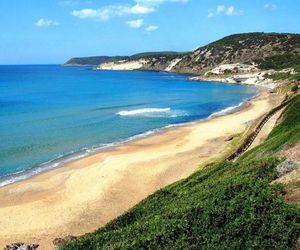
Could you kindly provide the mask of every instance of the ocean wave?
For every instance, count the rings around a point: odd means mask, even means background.
[[[149,117],[169,117],[173,118],[181,116],[186,116],[187,114],[186,112],[177,110],[173,110],[170,108],[141,108],[143,109],[126,110],[120,111],[117,113],[116,114],[120,116],[130,116]]]
[[[213,113],[207,118],[209,119],[213,117],[220,116],[230,113],[231,113],[241,108],[244,103],[245,102],[243,102],[239,103],[240,104],[234,106],[228,107],[219,111]]]

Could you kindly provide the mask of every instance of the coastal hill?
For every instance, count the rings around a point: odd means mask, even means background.
[[[201,47],[192,52],[183,53],[169,52],[165,52],[143,53],[127,57],[103,57],[103,61],[99,63],[98,69],[121,70],[149,70],[166,71],[182,73],[202,74],[213,68],[223,64],[232,64],[237,63],[248,64],[255,64],[261,69],[283,69],[300,63],[300,34],[278,33],[257,33],[248,33],[231,35]],[[92,58],[76,58],[69,61],[64,65],[75,64],[85,65],[83,64],[96,65],[97,61]]]
[[[291,67],[295,62],[300,63],[300,34],[272,33],[247,33],[228,36],[195,50],[192,54],[184,56],[180,62],[174,66],[173,71],[192,73],[200,73],[222,64],[242,63],[247,64],[256,63],[260,68],[267,69],[277,67]]]
[[[175,58],[175,57],[182,56],[188,53],[182,53],[170,51],[163,51],[161,52],[146,52],[135,54],[131,56],[102,56],[80,57],[76,57],[72,58],[65,63],[64,66],[96,66],[103,63],[107,63],[115,61],[119,61],[138,60],[144,58],[151,59],[149,58],[165,57],[169,59],[167,60],[171,60]]]

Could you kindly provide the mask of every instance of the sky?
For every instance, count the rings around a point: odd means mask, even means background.
[[[300,1],[295,0],[169,0],[0,0],[0,64],[60,64],[72,57],[103,55],[130,55],[136,53],[150,51],[190,51],[213,41],[234,33],[255,32],[277,32],[300,33]]]

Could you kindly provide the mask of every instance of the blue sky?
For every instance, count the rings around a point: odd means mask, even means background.
[[[78,56],[105,55],[128,55],[140,52],[169,50],[188,51],[230,34],[255,31],[300,33],[300,5],[298,0],[227,0],[99,0],[1,0],[0,5],[0,64],[23,64],[62,63],[71,57]]]

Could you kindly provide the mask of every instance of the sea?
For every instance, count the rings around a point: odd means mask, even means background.
[[[224,84],[216,82],[198,82],[189,80],[188,75],[161,72],[139,71],[105,71],[95,70],[91,67],[66,67],[58,65],[15,65],[11,66],[0,66],[0,186],[22,180],[47,170],[65,165],[67,163],[105,149],[139,138],[145,137],[172,126],[179,126],[186,123],[202,120],[231,111],[256,95],[258,91],[254,86]]]

